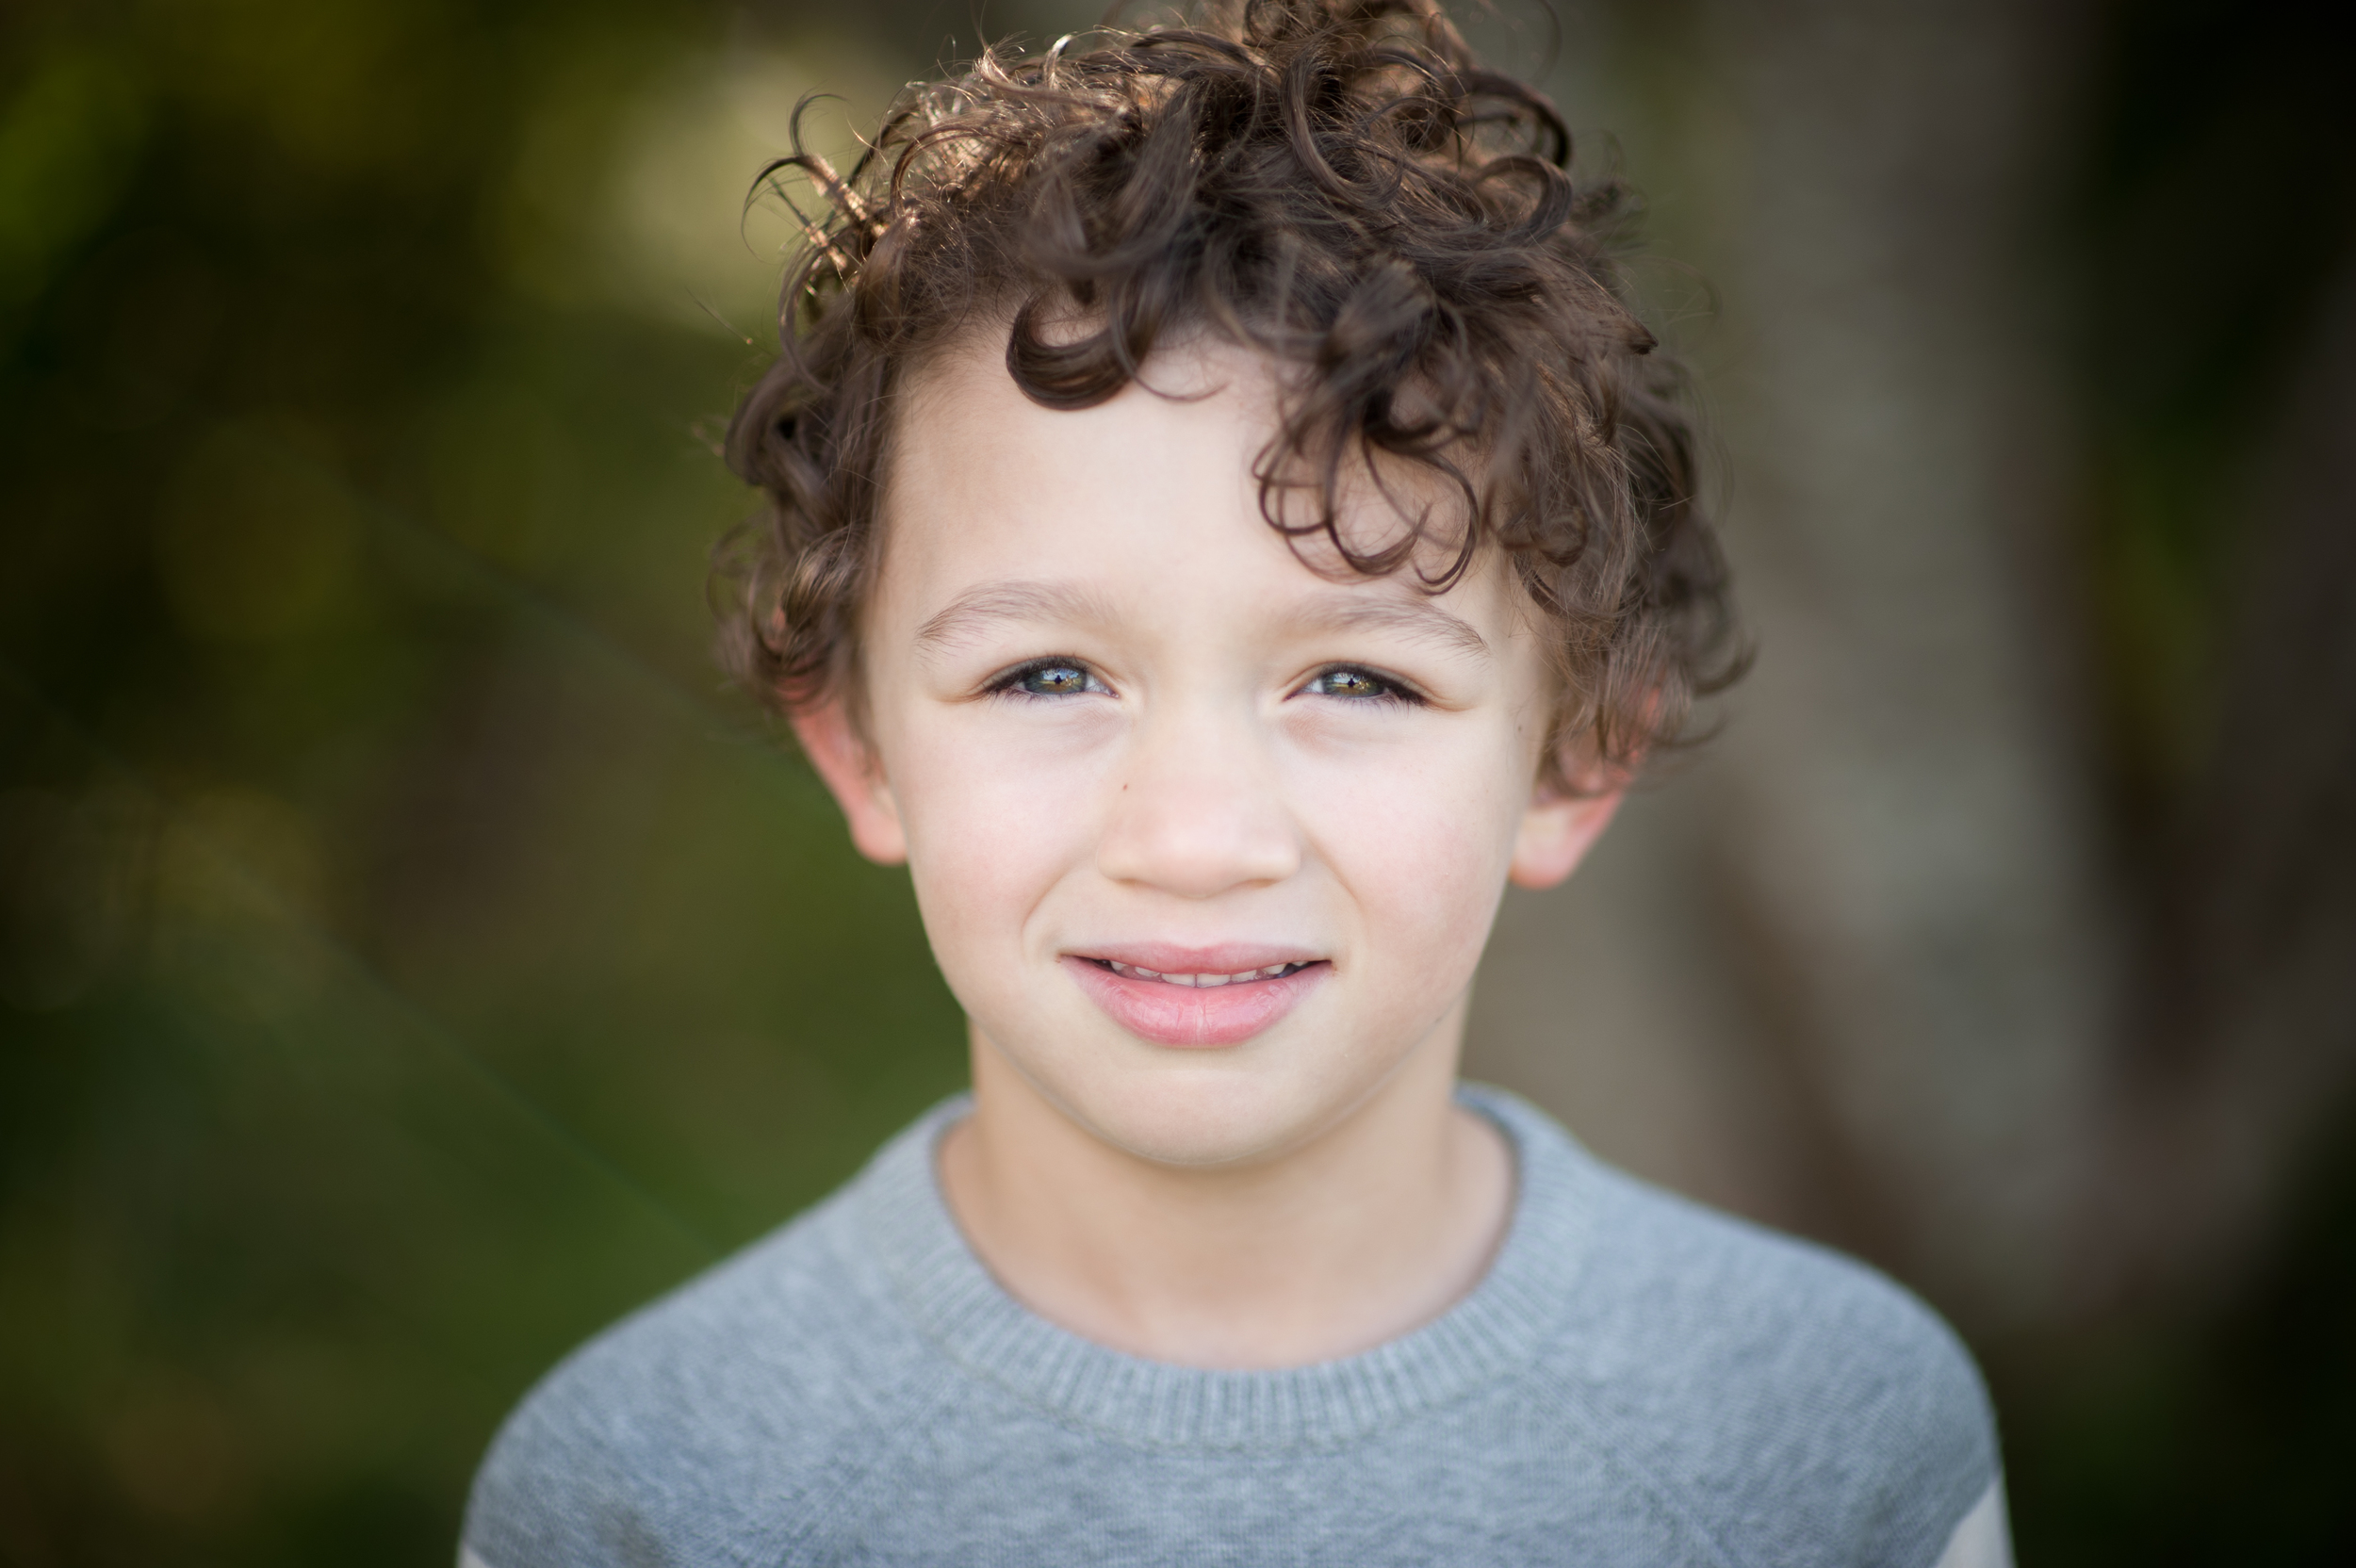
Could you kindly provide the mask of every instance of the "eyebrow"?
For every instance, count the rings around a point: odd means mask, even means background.
[[[1111,625],[1121,618],[1100,594],[1076,584],[1043,581],[1011,580],[984,584],[962,593],[918,628],[914,640],[920,650],[946,650],[969,640],[993,624],[1003,622],[1056,622],[1084,625]]]
[[[1308,632],[1386,631],[1479,660],[1488,660],[1493,650],[1478,629],[1428,596],[1411,598],[1369,597],[1345,592],[1320,600],[1317,607],[1291,620],[1291,626]]]
[[[1104,596],[1079,584],[1027,580],[987,583],[964,592],[920,626],[913,640],[921,651],[944,651],[973,638],[994,624],[1008,622],[1056,622],[1069,625],[1109,626],[1122,618]],[[1287,630],[1313,634],[1355,631],[1385,631],[1478,660],[1488,660],[1494,650],[1474,627],[1427,596],[1406,599],[1368,596],[1345,590],[1322,596],[1302,612],[1284,618]]]

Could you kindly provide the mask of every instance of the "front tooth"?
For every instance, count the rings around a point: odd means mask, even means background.
[[[1187,987],[1194,987],[1202,984],[1203,976],[1188,974],[1167,974],[1161,977],[1172,984]]]
[[[1152,980],[1164,978],[1159,973],[1137,966],[1132,966],[1130,972],[1137,977]]]
[[[1199,987],[1216,987],[1227,985],[1235,977],[1225,974],[1198,974],[1195,978],[1195,984]]]

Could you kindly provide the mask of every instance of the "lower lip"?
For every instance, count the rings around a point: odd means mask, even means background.
[[[1283,1019],[1322,981],[1332,965],[1321,961],[1278,977],[1207,988],[1192,988],[1121,975],[1091,960],[1067,956],[1060,961],[1088,997],[1128,1033],[1161,1045],[1184,1048],[1219,1048],[1248,1040]]]

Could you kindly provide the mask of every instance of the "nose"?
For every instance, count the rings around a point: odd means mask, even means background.
[[[1098,869],[1110,879],[1192,899],[1208,899],[1237,889],[1281,882],[1301,868],[1301,836],[1277,787],[1270,762],[1245,717],[1164,712],[1139,727],[1118,783],[1098,849]]]

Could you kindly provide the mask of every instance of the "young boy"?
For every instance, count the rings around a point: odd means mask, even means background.
[[[597,1339],[552,1375],[507,1423],[476,1481],[461,1560],[492,1568],[719,1563],[1993,1564],[2008,1560],[1989,1412],[1971,1361],[1929,1312],[1865,1269],[1656,1193],[1598,1165],[1528,1104],[1454,1083],[1469,986],[1504,882],[1559,883],[1605,827],[1632,770],[1720,668],[1724,572],[1691,488],[1687,428],[1611,279],[1612,189],[1574,188],[1561,122],[1528,89],[1481,71],[1430,0],[1252,0],[1186,29],[1110,36],[913,90],[850,178],[796,158],[832,209],[789,287],[785,355],[739,413],[731,457],[771,499],[734,648],[744,672],[782,707],[870,858],[908,865],[936,957],[971,1019],[973,1093],[930,1111],[826,1203]]]

